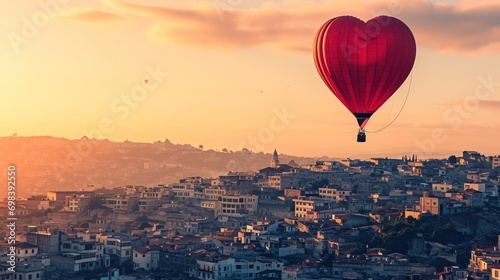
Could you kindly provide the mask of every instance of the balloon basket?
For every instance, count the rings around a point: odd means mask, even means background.
[[[366,142],[366,134],[364,130],[365,129],[360,129],[357,136],[357,142]]]

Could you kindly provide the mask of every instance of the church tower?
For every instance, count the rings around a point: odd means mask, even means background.
[[[273,158],[272,158],[270,167],[274,168],[278,168],[280,166],[278,156],[278,154],[275,148],[273,155]]]

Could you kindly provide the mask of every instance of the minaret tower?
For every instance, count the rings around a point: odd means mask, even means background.
[[[278,156],[278,154],[275,148],[273,155],[273,157],[271,161],[271,167],[274,168],[278,168],[280,166]]]

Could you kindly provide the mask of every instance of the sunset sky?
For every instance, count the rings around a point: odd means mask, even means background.
[[[499,154],[500,120],[500,0],[427,1],[413,0],[343,0],[213,0],[153,1],[90,0],[84,1],[40,0],[36,1],[1,1],[0,69],[2,76],[0,87],[0,137],[15,134],[22,136],[47,135],[76,139],[85,135],[89,137],[148,142],[168,139],[174,143],[202,144],[205,148],[239,150],[244,147],[255,151],[272,152],[276,147],[280,153],[308,156],[354,157],[358,156],[416,154],[424,158],[473,149],[488,155]],[[402,113],[390,127],[377,133],[367,133],[367,143],[356,143],[357,124],[353,116],[327,88],[317,73],[312,57],[312,46],[316,30],[330,18],[342,15],[352,15],[366,21],[380,14],[395,16],[405,22],[413,32],[417,43],[417,56],[412,74],[396,93],[372,118],[367,127],[368,131],[378,130],[393,119],[401,108],[409,91],[409,96]]]

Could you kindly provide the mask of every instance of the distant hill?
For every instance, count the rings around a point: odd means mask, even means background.
[[[146,185],[169,184],[188,176],[200,176],[208,178],[225,174],[229,171],[254,171],[269,166],[272,155],[265,153],[254,153],[249,151],[225,152],[210,150],[204,150],[185,144],[174,144],[167,140],[153,143],[117,142],[84,138],[77,140],[44,136],[22,137],[13,136],[0,138],[0,155],[1,163],[0,182],[6,182],[6,172],[8,164],[16,164],[18,171],[18,179],[17,195],[24,197],[33,194],[44,194],[50,190],[73,190],[86,189],[89,184],[98,187],[113,187],[129,185]],[[280,163],[287,163],[293,160],[297,164],[315,163],[315,158],[292,156],[279,154]],[[4,198],[6,194],[5,187],[0,193],[0,198]]]

